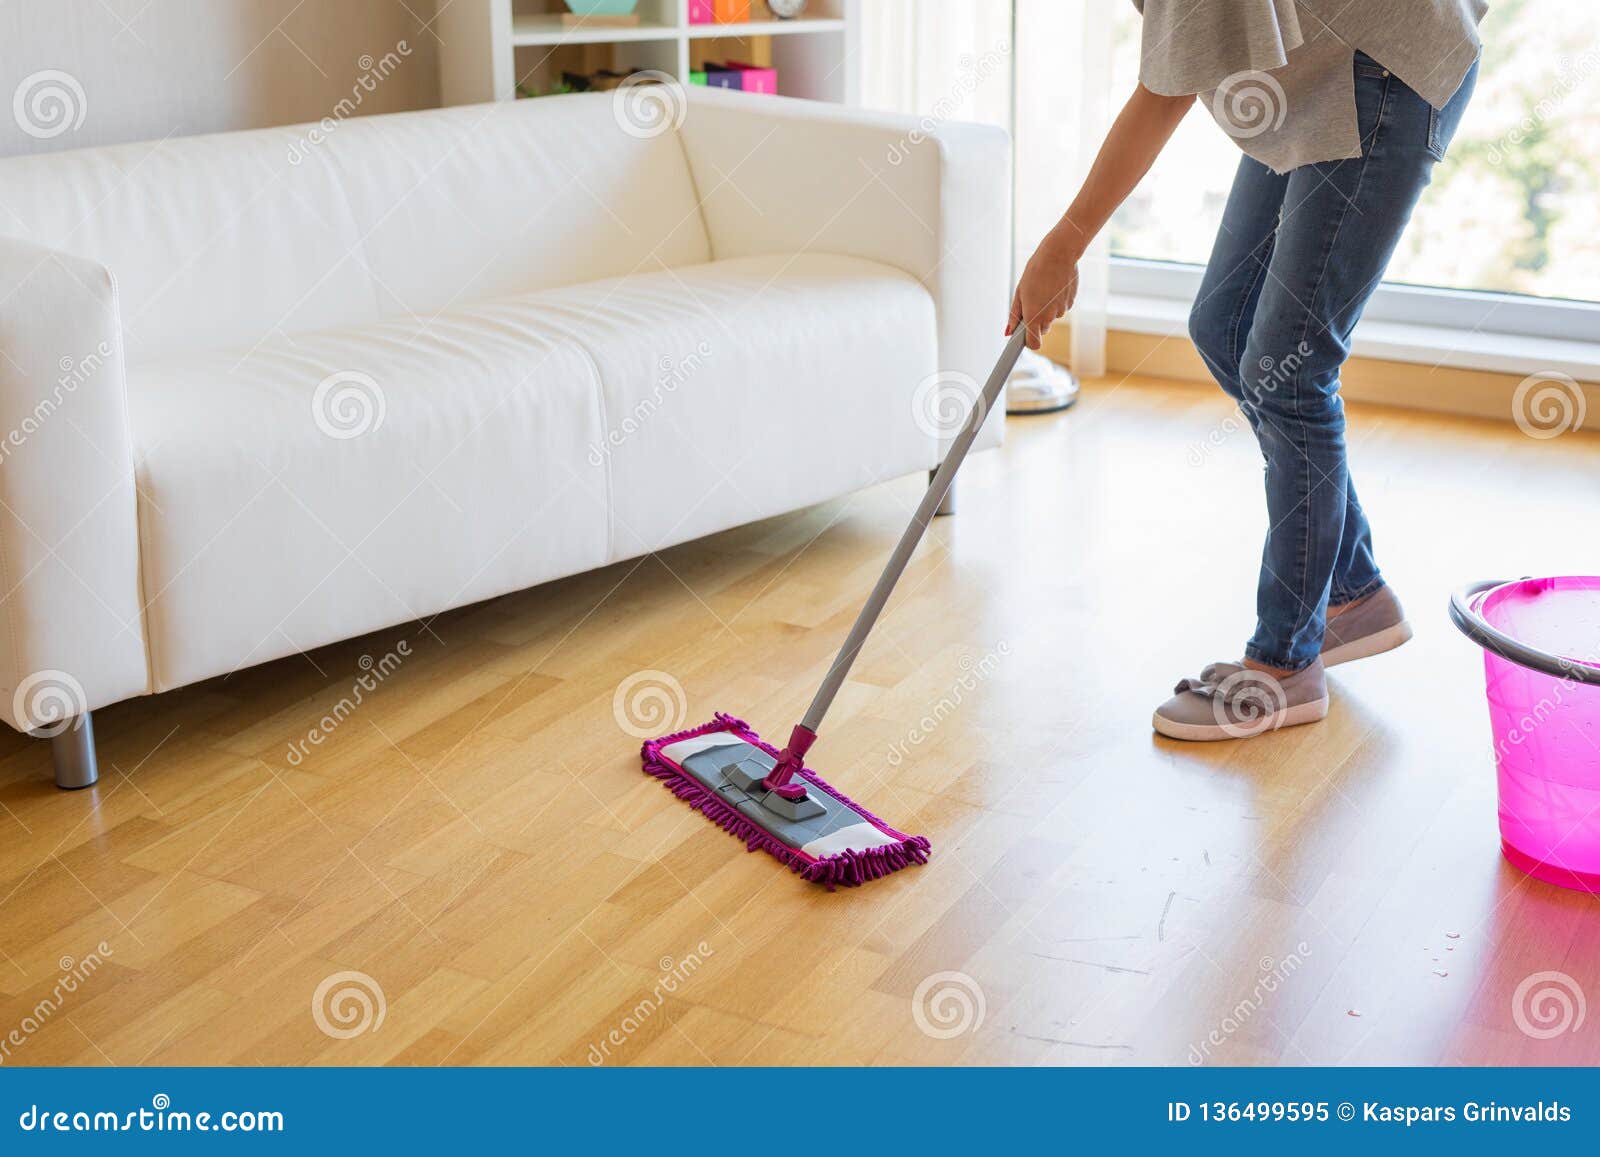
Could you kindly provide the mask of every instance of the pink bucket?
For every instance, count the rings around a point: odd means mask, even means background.
[[[1485,649],[1486,688],[1497,763],[1499,815],[1503,854],[1514,866],[1533,877],[1556,885],[1600,894],[1600,577],[1559,577],[1473,584],[1455,593],[1450,612],[1457,627]]]

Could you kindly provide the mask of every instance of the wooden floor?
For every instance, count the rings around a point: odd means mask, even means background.
[[[1092,388],[1075,412],[1012,422],[1007,447],[970,463],[957,517],[937,523],[813,753],[814,765],[885,818],[933,839],[932,863],[859,890],[826,894],[742,847],[641,774],[632,725],[691,723],[727,708],[778,738],[799,714],[918,494],[915,478],[612,568],[99,714],[104,779],[95,791],[62,794],[49,785],[47,745],[11,736],[0,756],[0,1059],[9,1064],[1571,1063],[1600,1061],[1600,1012],[1548,1040],[1522,1031],[1512,1003],[1525,977],[1556,971],[1600,1001],[1600,907],[1594,898],[1527,880],[1500,860],[1480,660],[1443,613],[1451,585],[1482,576],[1595,571],[1600,439],[1578,433],[1538,442],[1505,425],[1352,407],[1353,460],[1387,574],[1410,605],[1418,637],[1402,651],[1336,671],[1326,722],[1245,743],[1185,746],[1152,738],[1147,717],[1177,678],[1239,651],[1249,627],[1263,510],[1257,452],[1217,394],[1140,381]]]

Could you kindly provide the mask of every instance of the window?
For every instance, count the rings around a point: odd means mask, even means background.
[[[1475,326],[1475,315],[1489,320],[1489,328],[1600,340],[1600,322],[1591,310],[1562,307],[1553,301],[1532,320],[1539,298],[1600,302],[1600,6],[1560,0],[1495,0],[1483,25],[1484,55],[1473,103],[1388,269],[1390,283],[1523,297],[1477,310],[1454,294],[1450,309],[1419,309],[1420,294],[1385,291],[1371,315],[1397,317],[1395,306],[1411,299],[1402,319]],[[1239,155],[1204,112],[1197,109],[1184,123],[1151,175],[1112,221],[1110,243],[1115,258],[1204,264]],[[1115,16],[1114,92],[1128,93],[1137,79],[1139,26],[1130,4]],[[1146,292],[1157,269],[1126,270],[1119,289],[1133,281]],[[1193,285],[1194,271],[1171,270],[1173,286]]]

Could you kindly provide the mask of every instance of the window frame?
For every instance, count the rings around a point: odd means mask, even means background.
[[[1501,334],[1532,339],[1567,341],[1591,345],[1600,344],[1600,303],[1563,299],[1543,298],[1499,292],[1423,286],[1385,281],[1377,288],[1363,316],[1369,320],[1440,330],[1443,337],[1451,331]],[[1194,300],[1201,282],[1204,267],[1195,264],[1115,255],[1110,256],[1110,291],[1113,295],[1161,299],[1186,305]]]

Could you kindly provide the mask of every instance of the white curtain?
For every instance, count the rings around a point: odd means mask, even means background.
[[[862,100],[869,107],[940,119],[973,120],[1011,128],[1012,0],[866,0],[857,7],[861,10]]]
[[[944,119],[978,120],[1008,128],[1015,140],[1015,274],[1073,197],[1109,124],[1112,4],[1105,0],[866,0],[862,5],[863,103],[870,107]],[[1072,368],[1085,377],[1104,373],[1108,286],[1107,241],[1099,238],[1080,267],[1080,295],[1071,316]]]

